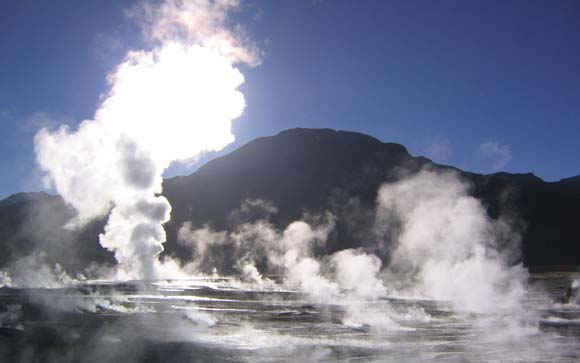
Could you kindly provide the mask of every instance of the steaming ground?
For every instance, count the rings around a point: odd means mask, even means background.
[[[514,317],[508,315],[460,313],[449,302],[417,299],[401,296],[385,296],[374,301],[346,300],[324,303],[314,303],[303,293],[289,289],[272,278],[268,284],[246,283],[237,278],[204,278],[185,280],[175,280],[115,282],[97,281],[78,283],[55,289],[32,289],[0,288],[0,358],[4,361],[94,362],[109,361],[140,362],[230,362],[237,361],[284,362],[304,361],[319,362],[342,361],[383,362],[577,362],[580,358],[580,305],[554,303],[553,297],[562,294],[561,286],[570,283],[571,275],[553,279],[537,279],[535,286],[545,291],[529,296],[524,302],[534,319],[514,328]],[[357,323],[353,311],[360,315],[371,314],[375,317],[367,323]]]
[[[571,274],[531,276],[523,267],[510,261],[519,241],[506,218],[491,219],[479,201],[469,195],[469,186],[454,174],[424,170],[379,188],[374,229],[375,240],[364,247],[325,254],[325,245],[337,219],[330,212],[305,216],[281,229],[268,221],[277,208],[264,200],[247,200],[232,215],[232,229],[222,231],[185,224],[179,232],[179,242],[193,251],[192,259],[185,264],[166,258],[158,261],[159,269],[168,279],[122,280],[114,269],[93,272],[102,279],[70,278],[60,266],[48,267],[38,253],[14,262],[0,276],[0,357],[7,361],[74,361],[182,362],[187,361],[272,361],[459,362],[577,362],[580,358],[580,307],[578,303],[578,277]],[[249,215],[262,216],[255,221]]]
[[[260,52],[226,18],[241,7],[238,0],[141,1],[128,13],[140,22],[151,48],[132,50],[108,76],[109,86],[92,119],[83,121],[76,129],[40,130],[35,137],[37,160],[48,182],[78,214],[65,228],[76,228],[99,216],[109,216],[99,244],[115,254],[116,266],[88,266],[86,276],[70,277],[60,265],[49,266],[41,251],[12,262],[0,274],[0,358],[4,361],[34,362],[121,361],[125,362],[242,361],[324,361],[575,362],[579,360],[580,313],[576,296],[566,298],[566,305],[557,302],[563,295],[559,281],[546,280],[534,287],[525,268],[515,263],[519,241],[508,217],[489,218],[483,205],[469,194],[470,186],[453,173],[424,170],[409,176],[402,169],[399,181],[380,187],[369,241],[352,241],[357,248],[328,252],[326,244],[338,218],[328,211],[306,215],[281,229],[268,220],[278,209],[264,200],[246,200],[230,218],[231,228],[223,231],[185,223],[179,231],[179,242],[193,254],[189,262],[160,257],[166,237],[163,224],[169,222],[171,207],[162,193],[162,175],[172,162],[189,161],[210,150],[220,150],[233,141],[231,123],[244,112],[245,100],[239,88],[244,82],[241,65],[254,66],[260,63]],[[255,209],[261,219],[245,217]]]
[[[381,187],[378,194],[373,239],[363,247],[324,254],[326,242],[337,220],[329,211],[318,215],[309,214],[281,229],[268,221],[277,208],[264,200],[247,200],[232,215],[232,228],[224,231],[184,224],[179,233],[179,242],[193,250],[192,259],[184,265],[167,257],[155,262],[165,279],[123,280],[116,269],[92,271],[102,279],[70,278],[60,266],[48,267],[38,253],[17,261],[0,273],[1,357],[8,361],[133,361],[137,362],[176,361],[343,361],[392,362],[409,361],[488,362],[577,362],[580,358],[580,311],[576,275],[530,276],[526,269],[512,260],[520,240],[505,217],[490,218],[481,203],[469,194],[469,186],[454,174],[423,170]],[[252,214],[263,216],[256,220],[247,217]]]

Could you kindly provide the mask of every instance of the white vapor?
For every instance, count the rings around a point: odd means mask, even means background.
[[[381,259],[363,248],[341,250],[328,255],[321,255],[336,218],[332,215],[292,222],[282,232],[266,220],[239,224],[232,232],[210,230],[207,226],[196,230],[188,222],[179,230],[180,243],[194,248],[194,265],[208,271],[215,267],[221,272],[229,264],[251,281],[260,281],[263,273],[282,274],[286,287],[302,291],[313,303],[341,305],[346,313],[341,320],[345,325],[359,327],[367,326],[374,330],[392,330],[405,329],[405,321],[431,319],[425,311],[418,309],[400,312],[386,304],[375,304],[391,294],[431,299],[450,303],[455,312],[486,316],[476,322],[484,327],[501,325],[511,335],[534,333],[533,319],[522,306],[528,295],[527,272],[521,265],[511,266],[514,251],[519,250],[519,235],[510,229],[510,221],[502,217],[495,219],[490,218],[481,202],[470,195],[470,184],[461,181],[457,173],[423,170],[396,182],[382,185],[378,193],[375,228],[378,235],[391,239],[380,244],[379,249],[391,248],[390,265],[384,271]],[[513,325],[505,325],[501,319],[506,314],[513,316]],[[232,253],[228,259],[224,253]]]
[[[527,273],[521,265],[510,267],[506,257],[511,254],[498,250],[501,239],[512,239],[513,244],[518,242],[517,236],[510,236],[506,231],[506,223],[501,220],[495,221],[489,218],[482,204],[469,194],[469,185],[460,181],[457,175],[451,172],[439,173],[425,170],[396,183],[383,185],[379,191],[377,224],[379,229],[392,224],[391,218],[399,218],[400,228],[392,256],[392,268],[411,276],[413,293],[430,298],[452,302],[457,309],[485,313],[518,309],[525,294]]]
[[[101,245],[114,252],[119,265],[118,278],[157,278],[158,255],[163,249],[162,245],[165,239],[163,224],[169,220],[171,208],[167,200],[160,195],[163,171],[174,161],[182,161],[194,158],[206,151],[219,150],[234,140],[231,130],[231,122],[242,114],[245,104],[243,95],[237,88],[245,81],[236,64],[243,62],[253,65],[260,63],[255,51],[226,29],[227,14],[238,7],[238,1],[193,0],[189,1],[167,0],[160,3],[143,2],[131,11],[131,15],[137,18],[154,44],[153,50],[129,51],[124,61],[108,77],[110,87],[93,119],[82,122],[75,131],[63,126],[54,132],[42,128],[35,137],[37,160],[42,170],[46,172],[46,179],[66,201],[77,209],[78,216],[73,224],[82,224],[94,217],[110,212],[105,232],[100,237]]]
[[[215,231],[207,226],[196,229],[187,221],[179,231],[179,243],[193,248],[193,260],[185,270],[192,269],[198,273],[207,273],[212,270],[221,273],[230,266],[247,281],[264,286],[271,286],[271,281],[263,277],[263,273],[282,275],[285,288],[302,292],[310,302],[323,305],[338,304],[344,308],[345,314],[342,320],[345,325],[354,326],[369,326],[375,329],[400,329],[399,325],[390,317],[394,312],[366,305],[386,297],[387,291],[380,276],[382,263],[379,258],[362,250],[347,249],[328,255],[317,255],[316,250],[324,250],[329,235],[335,226],[336,217],[327,212],[319,216],[308,215],[302,220],[292,222],[281,231],[265,219],[237,224],[232,232]],[[270,204],[261,200],[246,200],[242,205],[237,217],[242,220],[240,213],[249,212],[250,207],[259,207],[271,212],[277,209]]]
[[[284,275],[284,283],[287,287],[301,290],[316,302],[327,302],[339,293],[339,286],[323,275],[322,264],[314,255],[315,249],[324,247],[330,232],[335,226],[335,217],[329,213],[316,217],[311,217],[312,221],[307,222],[303,220],[291,222],[282,232],[266,220],[240,224],[231,232],[213,230],[206,226],[198,229],[193,228],[191,224],[186,222],[179,230],[179,243],[193,248],[194,252],[193,260],[186,269],[204,273],[214,270],[220,273],[231,272],[227,269],[233,269],[247,280],[262,283],[261,273],[266,272]],[[270,210],[275,210],[271,204],[249,199],[242,204],[240,211],[247,210],[250,205],[257,206],[256,202],[261,202],[260,207]],[[259,271],[258,266],[266,270]]]
[[[78,280],[69,276],[59,264],[52,266],[47,262],[46,253],[35,251],[29,255],[11,262],[4,271],[0,271],[0,287],[16,287],[39,288],[55,288],[74,283]]]
[[[479,156],[485,159],[490,159],[492,164],[491,165],[492,170],[497,171],[504,169],[512,158],[511,153],[509,146],[500,144],[499,142],[493,141],[489,141],[481,144],[479,146],[477,153]]]
[[[150,41],[164,44],[179,41],[184,41],[189,44],[198,44],[236,62],[242,62],[253,66],[260,65],[260,51],[245,36],[240,26],[236,26],[237,35],[225,28],[228,14],[240,7],[240,0],[166,0],[159,4],[153,4],[149,2],[141,2],[128,12],[129,16],[137,19],[142,27],[145,37]]]

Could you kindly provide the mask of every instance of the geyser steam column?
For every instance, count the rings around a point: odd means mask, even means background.
[[[235,65],[242,62],[251,65],[258,65],[257,53],[223,27],[227,13],[238,6],[237,1],[226,0],[220,1],[198,0],[186,1],[168,0],[157,4],[141,3],[130,12],[140,21],[145,33],[154,44],[153,50],[129,51],[124,61],[107,77],[111,88],[92,120],[85,120],[74,132],[65,126],[53,132],[41,129],[35,137],[37,161],[46,174],[46,181],[54,186],[60,195],[78,211],[78,216],[72,223],[78,225],[111,211],[105,231],[100,237],[100,245],[114,252],[119,265],[117,278],[140,278],[151,279],[157,277],[158,256],[166,237],[162,224],[168,221],[171,207],[166,199],[159,195],[162,190],[162,174],[172,161],[193,159],[204,151],[219,150],[234,140],[231,130],[231,122],[242,114],[245,104],[243,94],[236,89],[244,82],[244,77]]]

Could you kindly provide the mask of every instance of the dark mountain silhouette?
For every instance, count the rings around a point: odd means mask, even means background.
[[[58,263],[69,271],[83,271],[90,262],[106,262],[113,263],[114,259],[112,254],[102,249],[98,242],[98,235],[103,229],[106,220],[96,220],[88,224],[78,231],[65,228],[66,223],[75,215],[74,210],[66,205],[61,196],[52,196],[40,191],[40,193],[18,193],[0,201],[0,246],[2,253],[0,253],[0,266],[4,266],[10,262],[28,255],[36,250],[51,266]]]
[[[327,245],[328,252],[349,247],[367,246],[372,243],[373,212],[378,189],[383,182],[391,182],[426,167],[435,170],[454,170],[463,178],[471,183],[473,195],[481,199],[491,217],[508,216],[522,235],[522,260],[529,266],[580,265],[580,176],[549,183],[531,174],[500,173],[484,175],[467,172],[448,166],[438,165],[423,157],[412,157],[402,145],[382,142],[372,137],[358,133],[325,129],[292,129],[270,137],[259,138],[222,157],[212,160],[191,175],[171,178],[164,181],[164,194],[172,204],[172,219],[166,226],[168,238],[165,253],[186,260],[191,254],[191,248],[177,244],[177,230],[187,220],[195,226],[208,224],[217,229],[225,229],[232,226],[238,216],[235,212],[246,199],[260,199],[272,202],[279,211],[270,217],[271,222],[281,227],[309,213],[314,214],[328,210],[337,216],[337,226]],[[14,195],[0,202],[0,243],[4,252],[0,261],[3,265],[12,258],[25,255],[35,248],[45,248],[50,259],[69,255],[65,268],[75,269],[93,262],[113,262],[111,254],[103,251],[98,244],[98,234],[106,221],[96,221],[79,231],[62,230],[61,226],[73,215],[59,197],[36,193]],[[47,214],[51,216],[48,221],[43,218]]]

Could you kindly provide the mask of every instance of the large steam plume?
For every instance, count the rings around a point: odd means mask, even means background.
[[[480,201],[469,195],[469,185],[461,181],[455,173],[449,172],[442,173],[425,170],[395,183],[385,184],[380,188],[377,203],[377,229],[388,229],[397,226],[392,255],[392,268],[409,276],[412,281],[413,293],[431,298],[450,301],[461,310],[484,312],[517,309],[526,291],[526,273],[522,265],[510,266],[508,257],[513,254],[505,249],[518,247],[518,235],[509,231],[509,224],[502,219],[494,220],[489,217]]]
[[[75,131],[63,125],[56,131],[41,129],[35,137],[37,160],[42,170],[46,172],[46,179],[66,201],[77,209],[79,215],[72,224],[82,224],[94,217],[110,213],[105,232],[99,237],[102,246],[114,252],[119,265],[118,278],[156,278],[157,255],[164,249],[165,233],[162,225],[169,220],[170,204],[161,194],[162,174],[172,161],[189,160],[206,151],[219,150],[234,140],[231,130],[231,121],[240,116],[245,108],[244,98],[238,88],[245,80],[236,65],[240,63],[255,65],[259,63],[258,53],[241,38],[226,29],[227,14],[239,6],[236,0],[166,0],[159,3],[142,2],[129,13],[140,23],[153,49],[128,52],[124,61],[107,76],[110,88],[92,119],[83,121]]]
[[[382,260],[370,251],[361,247],[323,254],[328,236],[334,226],[336,217],[328,213],[321,217],[292,222],[282,232],[265,219],[238,224],[232,232],[211,230],[208,226],[195,230],[189,222],[180,229],[179,242],[194,248],[193,267],[201,272],[210,272],[214,267],[221,273],[228,264],[237,272],[259,282],[263,273],[283,274],[286,287],[299,289],[315,303],[339,303],[347,309],[343,322],[348,325],[366,325],[379,329],[399,329],[397,323],[401,318],[396,311],[390,310],[387,303],[379,312],[364,304],[386,298],[389,294],[427,298],[451,303],[455,311],[479,313],[488,316],[512,315],[517,324],[530,321],[521,308],[527,293],[527,273],[521,265],[512,266],[510,249],[518,249],[519,236],[509,228],[510,222],[503,218],[491,219],[480,201],[469,195],[469,184],[461,180],[456,173],[423,170],[393,183],[383,184],[378,193],[375,228],[378,235],[390,241],[378,243],[378,248],[391,251],[380,251],[379,255],[390,255],[390,265],[383,269]],[[425,318],[425,312],[404,312]],[[224,250],[233,255],[228,258]],[[250,204],[254,206],[260,204],[254,201]],[[267,208],[276,211],[268,203]]]

